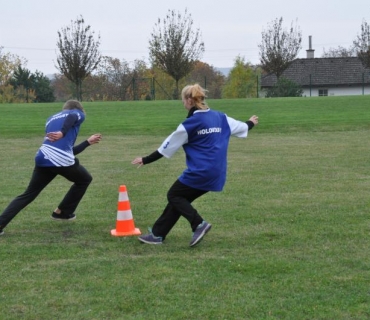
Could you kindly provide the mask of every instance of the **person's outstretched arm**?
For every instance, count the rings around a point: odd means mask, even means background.
[[[73,152],[75,156],[85,150],[88,146],[98,143],[102,140],[102,135],[99,133],[98,133],[90,136],[89,138],[78,145],[73,147]]]
[[[138,164],[138,168],[142,166],[158,160],[164,156],[156,150],[157,151],[155,151],[149,155],[145,157],[139,157],[135,158],[132,162],[133,165]]]

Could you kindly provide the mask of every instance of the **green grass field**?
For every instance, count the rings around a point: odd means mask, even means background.
[[[251,131],[247,139],[232,138],[230,142],[228,180],[223,192],[207,194],[193,203],[213,228],[198,246],[190,248],[191,231],[185,219],[180,220],[161,247],[141,244],[136,237],[112,237],[110,231],[115,228],[119,185],[126,184],[136,227],[145,233],[159,215],[166,204],[166,192],[185,167],[184,152],[180,151],[171,159],[163,159],[138,169],[130,163],[133,158],[146,155],[155,150],[187,115],[180,101],[85,103],[87,118],[81,129],[78,142],[96,132],[103,133],[103,141],[77,156],[95,178],[76,212],[77,220],[69,222],[56,222],[49,217],[71,184],[59,177],[9,224],[0,240],[0,319],[286,319],[370,319],[370,221],[369,204],[370,182],[370,96],[234,100],[210,100],[210,106],[240,120],[245,120],[256,113],[261,123]],[[60,110],[63,104],[0,105],[0,171],[0,213],[16,195],[23,192],[29,181],[33,167],[34,155],[42,140],[44,123],[48,116]]]

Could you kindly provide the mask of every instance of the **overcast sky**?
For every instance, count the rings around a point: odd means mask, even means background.
[[[277,18],[283,17],[284,28],[289,28],[292,22],[301,28],[303,38],[302,49],[299,54],[299,58],[306,57],[309,36],[312,35],[312,45],[315,50],[315,57],[321,57],[323,50],[340,46],[348,48],[360,32],[363,19],[370,23],[370,0],[353,0],[349,1],[331,0],[264,0],[260,1],[240,0],[187,0],[183,1],[173,0],[7,0],[0,0],[0,46],[4,47],[3,51],[12,53],[28,59],[27,68],[33,72],[37,70],[47,74],[57,73],[55,66],[57,53],[56,45],[58,38],[57,32],[69,25],[81,15],[94,32],[101,35],[101,54],[131,62],[138,58],[148,62],[148,43],[155,24],[159,18],[164,18],[170,9],[183,14],[186,8],[191,15],[194,23],[194,28],[200,29],[205,46],[205,51],[201,60],[215,67],[232,67],[237,56],[243,57],[245,61],[255,64],[259,62],[259,53],[258,46],[261,42],[261,33]]]

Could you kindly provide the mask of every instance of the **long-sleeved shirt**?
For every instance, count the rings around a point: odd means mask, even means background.
[[[85,119],[85,114],[81,111],[77,109],[71,110],[64,110],[48,118],[46,122],[45,129],[45,133],[61,131],[64,137],[56,141],[52,142],[45,136],[42,144],[35,156],[35,162],[37,166],[44,167],[50,167],[54,166],[59,167],[65,167],[73,165],[75,161],[75,155],[86,148],[85,141],[81,146],[73,147],[79,132],[80,126]],[[74,148],[77,148],[77,153],[75,152]]]
[[[186,155],[186,161],[187,167],[179,178],[180,182],[197,189],[211,191],[221,191],[226,181],[227,165],[227,152],[230,136],[234,136],[242,138],[247,137],[248,132],[254,125],[252,121],[242,122],[229,117],[223,113],[209,109],[203,110],[192,108],[189,112],[188,118],[178,126],[178,128],[171,135],[167,137],[158,150],[147,157],[143,158],[143,163],[147,164],[164,156],[170,158],[182,146]]]

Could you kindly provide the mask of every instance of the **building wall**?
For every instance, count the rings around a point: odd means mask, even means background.
[[[341,87],[337,87],[329,88],[331,87],[313,88],[311,90],[303,87],[303,96],[310,97],[319,96],[319,89],[327,89],[328,91],[328,96],[335,96],[356,95],[360,95],[364,94],[366,95],[370,95],[370,87],[365,87],[364,89],[361,85],[357,87],[351,87],[345,88]]]
[[[319,96],[319,89],[327,89],[328,91],[328,96],[336,96],[357,95],[370,95],[370,86],[364,87],[364,90],[362,86],[357,86],[359,87],[352,87],[344,88],[334,87],[332,88],[328,87],[316,88],[312,88],[310,93],[310,89],[304,88],[303,89],[303,97],[315,97]],[[259,93],[259,98],[264,98],[266,94],[266,89],[262,89]]]

